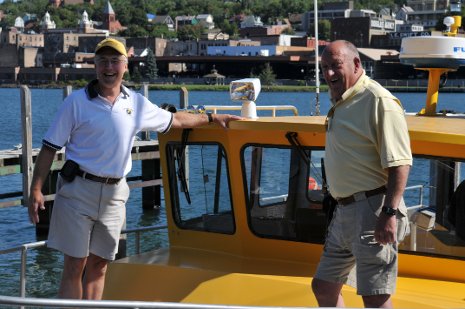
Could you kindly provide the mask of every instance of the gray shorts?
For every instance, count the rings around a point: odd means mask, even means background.
[[[96,182],[76,176],[73,182],[66,182],[59,176],[57,184],[57,191],[53,208],[47,246],[59,250],[65,254],[74,257],[87,257],[91,253],[108,260],[114,260],[118,248],[118,244],[126,213],[125,206],[130,191],[125,179],[114,185]]]
[[[323,253],[314,278],[327,281],[351,285],[357,289],[357,294],[365,296],[385,294],[394,294],[397,275],[397,244],[381,245],[375,241],[374,232],[376,224],[381,208],[384,204],[385,194],[380,194],[345,206],[338,204],[329,227]],[[397,214],[397,241],[401,242],[409,232],[407,209],[402,199]]]

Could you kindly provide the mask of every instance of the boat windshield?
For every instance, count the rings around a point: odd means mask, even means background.
[[[169,166],[168,170],[170,183],[173,217],[176,223],[180,228],[230,234],[234,233],[235,227],[232,213],[231,194],[225,152],[220,144],[212,144],[172,143],[167,145],[167,152]]]
[[[446,256],[458,258],[465,258],[465,171],[461,169],[462,162],[457,159],[419,156],[414,156],[413,166],[410,172],[407,189],[403,195],[407,205],[410,222],[410,233],[399,247],[404,252],[413,252],[436,256]]]
[[[243,168],[246,174],[247,200],[247,207],[251,231],[262,237],[319,243],[323,243],[326,230],[327,216],[323,208],[323,192],[322,188],[323,180],[321,162],[324,153],[322,149],[304,147],[282,146],[273,146],[255,144],[244,147],[242,154],[242,160]]]
[[[323,244],[329,217],[324,206],[324,168],[322,164],[325,149],[316,147],[297,145],[266,145],[256,143],[244,145],[241,150],[241,163],[247,220],[250,230],[258,237]],[[459,159],[414,155],[414,160],[404,197],[407,206],[410,223],[410,234],[398,245],[402,252],[435,256],[443,256],[465,259],[465,174],[460,168]],[[235,222],[231,194],[231,185],[225,151],[220,143],[206,142],[189,142],[185,148],[185,156],[177,154],[184,149],[183,143],[175,142],[167,144],[168,169],[173,216],[176,224],[183,229],[198,230],[216,233],[235,234]],[[191,194],[185,195],[186,189]]]
[[[245,146],[242,153],[242,162],[246,177],[247,194],[246,198],[250,229],[260,237],[317,243],[323,243],[327,224],[327,217],[322,204],[323,194],[321,186],[323,182],[321,160],[324,155],[324,150],[306,147],[291,147],[254,144]],[[457,159],[419,156],[414,156],[414,163],[410,173],[407,189],[404,195],[410,222],[410,233],[399,246],[403,252],[436,256],[444,256],[465,259],[465,173],[460,168],[460,163]],[[308,158],[301,158],[303,153]]]

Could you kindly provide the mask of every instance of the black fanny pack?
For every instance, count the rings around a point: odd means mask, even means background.
[[[72,160],[67,160],[63,166],[60,172],[61,177],[68,182],[72,182],[80,170],[79,164]]]

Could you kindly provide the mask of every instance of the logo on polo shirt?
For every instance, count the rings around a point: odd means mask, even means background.
[[[133,109],[129,108],[126,108],[124,109],[128,115],[131,115],[133,113]]]

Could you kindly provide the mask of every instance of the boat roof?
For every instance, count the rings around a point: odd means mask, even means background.
[[[454,117],[443,117],[439,116],[435,117],[415,116],[407,116],[408,127],[412,139],[419,140],[443,142],[447,140],[451,143],[465,145],[465,117],[460,116]]]
[[[445,142],[460,145],[465,145],[465,116],[440,116],[432,117],[411,115],[407,115],[406,117],[410,135],[412,140],[444,143]],[[326,129],[325,126],[326,116],[286,116],[284,117],[261,117],[257,119],[249,119],[241,121],[230,122],[230,129],[235,130],[274,130],[324,133]]]

